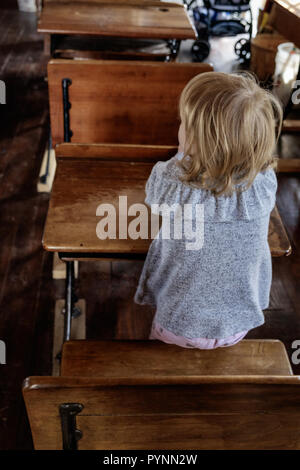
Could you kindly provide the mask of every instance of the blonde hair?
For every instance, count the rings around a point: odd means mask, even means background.
[[[259,87],[254,77],[248,73],[234,74],[228,74],[216,72],[208,72],[197,75],[186,86],[181,94],[179,106],[180,117],[185,131],[186,137],[183,157],[177,164],[184,170],[182,180],[202,188],[210,190],[217,196],[231,194],[236,190],[249,188],[258,173],[276,165],[276,159],[272,155],[276,139],[280,133],[282,120],[282,107],[271,93]]]

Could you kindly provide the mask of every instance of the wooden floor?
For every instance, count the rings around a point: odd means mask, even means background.
[[[0,449],[32,449],[32,444],[21,393],[21,383],[27,375],[46,375],[51,373],[51,352],[55,301],[63,296],[64,282],[51,280],[52,255],[42,250],[41,240],[50,195],[37,193],[36,188],[43,151],[46,143],[48,122],[47,99],[47,85],[45,81],[46,63],[42,53],[42,38],[35,33],[35,15],[0,8],[0,79],[5,80],[7,87],[7,106],[1,106],[0,149],[0,337],[7,344],[7,365],[0,365]],[[130,338],[147,338],[153,312],[149,309],[136,306],[132,301],[142,262],[118,262],[88,262],[80,264],[80,284],[78,290],[79,296],[87,300],[87,336],[91,339]],[[292,242],[293,252],[290,257],[273,260],[274,272],[270,307],[266,312],[266,324],[249,333],[248,338],[276,338],[284,341],[290,357],[292,352],[291,345],[295,339],[300,339],[300,180],[297,175],[279,175],[278,206]],[[281,143],[281,153],[287,157],[300,157],[299,137],[284,136]],[[300,365],[293,367],[295,373],[300,373]]]

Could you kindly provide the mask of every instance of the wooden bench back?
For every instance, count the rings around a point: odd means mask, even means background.
[[[35,449],[63,449],[63,444],[60,412],[67,409],[62,404],[80,407],[79,412],[73,422],[76,428],[81,431],[82,436],[78,443],[78,449],[234,449],[300,449],[300,387],[299,376],[250,376],[160,377],[149,377],[130,378],[48,377],[33,377],[26,379],[23,391],[33,437]],[[68,421],[64,412],[65,448],[72,442],[72,420],[69,421],[69,432],[66,431]]]
[[[53,145],[64,142],[64,127],[62,82],[63,78],[69,78],[72,82],[68,89],[71,106],[70,113],[70,127],[73,133],[71,143],[118,143],[150,145],[177,145],[178,141],[177,136],[179,121],[178,110],[178,102],[181,92],[190,79],[200,73],[214,70],[209,64],[202,63],[196,64],[143,62],[131,61],[97,61],[89,60],[85,61],[51,60],[48,65],[48,72],[50,111]]]

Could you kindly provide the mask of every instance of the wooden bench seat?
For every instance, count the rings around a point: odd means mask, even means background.
[[[208,350],[186,349],[156,341],[83,341],[71,341],[64,343],[61,370],[61,376],[84,377],[150,377],[154,378],[169,377],[175,378],[211,375],[292,375],[292,371],[284,345],[279,340],[243,340],[233,347]]]
[[[233,347],[207,351],[185,349],[152,341],[72,342],[64,344],[62,363],[62,377],[29,377],[24,381],[23,392],[32,433],[35,449],[39,450],[74,449],[84,450],[143,449],[203,450],[214,449],[300,449],[300,381],[300,377],[292,375],[284,347],[280,341],[266,340],[244,340]]]

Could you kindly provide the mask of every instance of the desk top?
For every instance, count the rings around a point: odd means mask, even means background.
[[[89,35],[140,38],[179,39],[196,39],[196,34],[185,8],[177,4],[158,2],[158,1],[138,3],[134,0],[130,0],[126,3],[120,2],[88,2],[76,3],[64,1],[46,3],[42,11],[38,24],[38,32],[43,33],[58,34]]]
[[[97,207],[103,203],[110,203],[117,209],[119,205],[119,196],[127,196],[128,207],[135,203],[144,203],[145,193],[145,183],[151,171],[154,162],[128,162],[102,161],[90,159],[62,158],[58,162],[43,239],[43,245],[46,250],[67,253],[102,253],[106,255],[111,254],[138,254],[142,255],[147,253],[151,239],[119,239],[118,226],[117,221],[117,238],[101,240],[97,237],[96,230],[97,223],[101,220],[101,216],[96,216]],[[273,256],[289,255],[291,249],[289,241],[277,210],[276,208],[272,213],[269,230],[269,240],[271,251]],[[134,217],[128,217],[128,224]],[[148,212],[150,220],[150,208]]]

